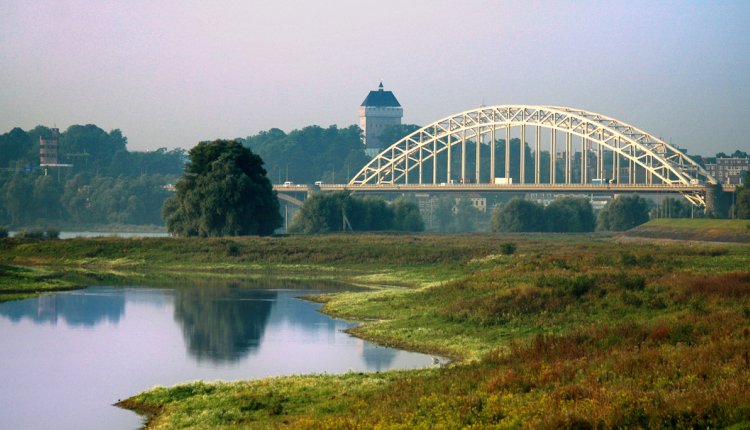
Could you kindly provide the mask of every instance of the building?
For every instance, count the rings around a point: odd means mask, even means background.
[[[748,158],[730,157],[732,158],[716,158],[716,163],[706,163],[705,167],[707,172],[715,178],[716,178],[719,183],[726,184],[732,184],[737,185],[742,183],[744,172],[750,171],[750,159]]]
[[[400,125],[403,114],[403,109],[394,95],[391,91],[385,91],[381,81],[377,91],[370,91],[368,95],[362,103],[359,109],[360,122],[360,126],[363,132],[363,143],[368,154],[375,155],[384,147],[394,142],[382,142],[379,137],[385,127],[395,125]]]
[[[487,198],[483,197],[476,193],[471,193],[467,196],[471,204],[478,212],[483,213],[487,213]],[[457,206],[461,199],[456,197],[455,201]]]
[[[50,139],[45,139],[40,136],[40,165],[43,166],[58,165],[58,149],[59,131],[56,127],[51,129],[52,135]]]

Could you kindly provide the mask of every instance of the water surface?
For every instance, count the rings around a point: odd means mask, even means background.
[[[152,288],[136,287],[96,287],[0,304],[0,429],[136,429],[142,425],[141,417],[110,404],[156,385],[168,386],[191,380],[236,380],[287,374],[381,370],[423,367],[431,363],[431,357],[377,346],[341,332],[352,325],[344,321],[332,319],[318,312],[319,305],[294,298],[312,292],[308,290],[268,289],[212,286],[208,287]]]

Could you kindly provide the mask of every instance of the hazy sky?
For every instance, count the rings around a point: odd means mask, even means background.
[[[64,129],[73,124],[95,124],[108,131],[119,127],[128,138],[130,150],[183,147],[188,149],[201,140],[242,137],[275,127],[288,131],[313,124],[346,126],[358,123],[357,107],[381,79],[404,106],[404,122],[424,125],[454,113],[487,104],[549,104],[571,106],[605,114],[644,129],[694,153],[706,154],[737,149],[750,150],[750,1],[438,1],[434,0],[364,1],[339,0],[303,1],[273,0],[266,1],[0,0],[0,134],[18,125],[26,130],[40,124]]]

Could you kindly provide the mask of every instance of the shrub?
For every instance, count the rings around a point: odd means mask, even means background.
[[[557,294],[572,296],[579,299],[588,292],[594,289],[597,284],[595,277],[586,275],[579,275],[577,276],[542,276],[536,279],[536,284],[537,288],[552,288],[559,292]]]
[[[644,223],[649,220],[649,206],[647,201],[643,198],[637,195],[631,196],[619,196],[606,205],[599,213],[598,226],[598,230],[622,231],[627,230]]]
[[[391,205],[394,215],[394,229],[402,231],[423,231],[425,227],[424,222],[419,210],[419,206],[417,202],[413,200],[409,200],[403,197],[401,197],[393,202]]]
[[[18,237],[22,238],[23,239],[29,239],[40,240],[45,238],[45,234],[43,230],[36,228],[38,229],[22,230],[22,231],[18,233]]]
[[[240,250],[237,244],[233,243],[229,243],[226,248],[226,252],[228,256],[233,257],[239,256],[240,254]]]
[[[569,284],[566,286],[566,290],[576,298],[578,299],[591,290],[595,287],[596,283],[593,277],[585,276],[576,276],[570,280]]]
[[[6,238],[9,236],[9,232],[7,228],[3,226],[0,226],[0,239],[5,238]]]
[[[544,210],[543,206],[537,203],[517,198],[515,198],[495,209],[492,216],[492,230],[498,232],[540,232],[545,230]]]
[[[644,277],[637,275],[630,275],[622,273],[616,275],[615,280],[616,286],[620,289],[628,290],[633,291],[639,291],[644,289],[646,284]]]
[[[517,248],[516,244],[511,242],[506,242],[501,245],[500,248],[501,253],[505,255],[510,255],[514,254]]]
[[[544,215],[546,226],[546,231],[553,232],[593,232],[596,226],[596,221],[590,201],[586,198],[576,197],[564,197],[553,200],[548,206],[544,208]]]
[[[60,232],[56,229],[51,227],[48,227],[45,232],[45,238],[48,239],[59,239]]]

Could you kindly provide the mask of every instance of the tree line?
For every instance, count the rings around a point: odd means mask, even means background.
[[[0,135],[0,225],[20,226],[42,226],[52,224],[125,224],[162,225],[161,208],[170,193],[165,185],[175,182],[182,173],[185,160],[185,152],[181,149],[168,150],[163,148],[147,152],[127,151],[127,138],[118,130],[106,132],[96,125],[72,125],[58,136],[58,163],[73,165],[69,167],[40,167],[40,138],[49,139],[53,137],[53,130],[47,127],[39,126],[27,131],[17,128]]]
[[[417,203],[406,198],[400,198],[389,204],[383,198],[367,196],[363,198],[355,197],[347,192],[336,192],[332,193],[317,193],[306,199],[304,203],[295,215],[289,229],[290,233],[310,234],[343,231],[423,231],[425,226]]]
[[[623,231],[649,221],[649,202],[636,194],[631,196],[619,196],[607,204],[599,213],[597,218],[594,213],[592,205],[587,198],[579,197],[565,197],[554,200],[547,205],[518,198],[513,199],[496,208],[493,213],[492,220],[492,230],[498,232],[562,232],[566,233],[581,232],[591,232],[595,230]]]
[[[264,161],[269,180],[273,183],[293,182],[303,184],[311,184],[318,181],[329,183],[345,183],[363,167],[369,159],[365,154],[361,138],[361,130],[356,124],[342,129],[332,125],[327,128],[316,126],[310,126],[286,133],[276,127],[238,140]]]

